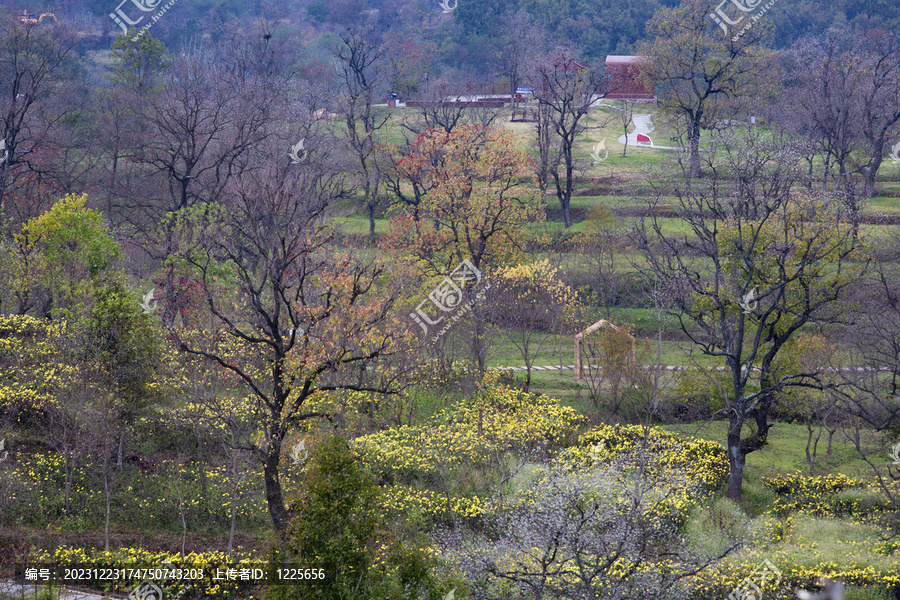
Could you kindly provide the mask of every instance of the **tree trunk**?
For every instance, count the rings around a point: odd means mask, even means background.
[[[865,183],[863,198],[868,199],[875,196],[875,182],[878,170],[881,166],[882,160],[881,152],[878,152],[874,158],[872,164],[866,172]]]
[[[477,301],[472,307],[472,311],[474,319],[473,358],[477,369],[477,375],[479,380],[483,377],[486,366],[486,350],[484,342],[485,326],[485,321],[484,316]]]
[[[811,471],[813,470],[814,466],[814,460],[811,451],[813,432],[812,426],[810,421],[807,421],[807,426],[808,434],[807,441],[805,449],[806,459]]]
[[[272,439],[268,445],[266,458],[264,462],[264,477],[268,510],[276,531],[281,535],[285,534],[289,519],[289,514],[284,504],[282,489],[279,477],[279,468],[281,449],[280,433],[277,429],[272,432]]]
[[[700,178],[701,174],[699,148],[700,138],[700,116],[699,112],[692,120],[690,127],[690,142],[691,146],[690,167],[690,178]]]
[[[197,459],[199,474],[199,479],[201,486],[201,497],[206,500],[208,489],[207,477],[202,458],[202,441],[198,435],[197,442]]]
[[[817,460],[817,450],[818,444],[821,438],[822,429],[820,425],[818,433],[813,443],[812,451],[813,461]]]
[[[104,457],[103,470],[104,470],[103,475],[105,498],[105,515],[104,538],[104,551],[109,553],[109,528],[111,509],[111,505],[109,471],[109,461],[108,457]]]
[[[116,142],[114,146],[114,150],[112,160],[112,166],[111,175],[109,183],[109,187],[107,193],[107,208],[109,216],[113,215],[113,191],[116,189],[118,165],[119,154],[118,141],[118,136],[116,136]]]
[[[808,180],[807,189],[812,192],[814,181],[814,159],[811,157],[807,159],[808,165]]]
[[[523,357],[525,361],[526,371],[526,380],[524,389],[525,393],[529,391],[531,380],[531,371],[533,360],[529,352],[528,336],[524,335],[522,340],[523,344]]]
[[[442,471],[442,484],[446,502],[445,501],[446,508],[452,520],[452,531],[457,532],[459,529],[458,520],[456,515],[452,508],[451,499],[452,501],[451,493],[448,481],[448,474]]]
[[[74,459],[69,451],[65,451],[63,456],[64,458],[65,482],[65,498],[64,505],[66,513],[69,514],[71,508],[70,503],[72,479],[73,479],[74,464],[73,463]]]
[[[126,431],[123,427],[119,437],[119,442],[117,452],[117,470],[121,470],[123,462],[123,449]]]
[[[560,197],[560,201],[564,226],[566,228],[570,228],[573,224],[570,216],[569,199]]]
[[[8,177],[8,172],[10,164],[10,158],[14,155],[15,149],[15,134],[13,134],[13,140],[7,143],[7,157],[0,165],[0,225],[5,231],[6,225],[5,211],[6,189]]]
[[[740,500],[742,493],[742,479],[745,460],[745,456],[742,451],[741,444],[741,432],[743,421],[732,418],[727,438],[729,465],[729,476],[726,496],[733,500]]]
[[[570,214],[570,204],[574,183],[574,160],[572,156],[572,147],[574,144],[574,138],[570,141],[563,141],[567,146],[564,150],[564,158],[566,165],[566,178],[564,194],[560,197],[560,201],[563,211],[564,226],[568,229],[573,225]]]
[[[185,557],[186,535],[187,530],[183,494],[179,483],[178,491],[179,499],[179,510],[182,523],[183,531],[182,541],[181,546],[181,555],[182,561]]]
[[[236,513],[237,491],[237,486],[235,485],[232,490],[232,500],[229,536],[227,546],[227,556],[231,559],[233,548],[233,543],[236,525]]]
[[[827,457],[832,457],[833,441],[833,436],[838,429],[831,429],[826,426],[828,433],[827,453]]]

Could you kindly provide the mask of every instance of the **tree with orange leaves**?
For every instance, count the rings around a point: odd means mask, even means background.
[[[401,212],[390,221],[390,234],[382,241],[385,248],[397,251],[404,258],[411,259],[426,278],[447,275],[465,260],[481,272],[498,265],[509,266],[519,264],[530,236],[527,223],[543,220],[543,212],[537,199],[538,191],[528,155],[519,148],[517,138],[507,131],[484,128],[474,124],[457,127],[451,132],[429,129],[419,135],[410,154],[399,161],[397,167],[400,177],[420,191],[418,204],[410,210]],[[485,354],[483,341],[484,315],[476,304],[473,308],[474,329],[473,355],[479,371],[484,369]]]
[[[270,516],[277,531],[284,532],[291,518],[282,493],[280,468],[286,437],[305,420],[332,417],[328,412],[310,407],[312,397],[342,390],[353,390],[375,394],[395,391],[402,370],[384,362],[404,352],[409,324],[392,309],[402,291],[402,277],[393,276],[390,267],[337,249],[327,217],[329,204],[345,192],[339,157],[323,143],[301,168],[276,161],[282,148],[272,143],[270,166],[241,174],[230,184],[227,205],[209,203],[186,208],[172,216],[173,245],[178,245],[171,261],[198,280],[206,317],[196,321],[210,323],[206,330],[171,329],[181,351],[214,363],[246,391],[241,402],[253,421],[252,439],[243,438],[240,449],[251,451],[262,467]],[[215,405],[213,413],[225,427],[232,426],[233,407]]]
[[[508,131],[488,129],[473,124],[456,128],[450,134],[440,130],[427,130],[419,135],[410,154],[398,162],[398,170],[402,178],[424,190],[415,215],[404,210],[390,221],[390,233],[384,240],[384,247],[409,253],[427,275],[446,274],[462,261],[468,259],[478,269],[500,264],[508,265],[517,263],[529,237],[526,223],[543,220],[543,214],[537,201],[538,190],[529,166],[530,158],[518,145],[518,140]]]

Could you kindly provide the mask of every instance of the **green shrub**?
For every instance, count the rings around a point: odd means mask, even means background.
[[[295,517],[287,532],[285,543],[277,548],[276,557],[302,569],[322,570],[324,577],[300,586],[272,585],[267,588],[267,597],[273,600],[296,598],[327,600],[356,600],[441,598],[444,585],[432,574],[437,562],[417,544],[390,538],[380,505],[380,491],[371,475],[360,466],[359,458],[343,439],[335,436],[317,445],[312,453],[301,489],[291,504]]]

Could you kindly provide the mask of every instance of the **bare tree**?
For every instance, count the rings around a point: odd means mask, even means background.
[[[655,84],[663,111],[673,116],[681,132],[685,133],[690,147],[689,177],[697,179],[701,176],[700,140],[701,128],[714,126],[723,116],[729,117],[734,100],[743,97],[765,97],[777,80],[779,71],[774,63],[774,54],[764,49],[760,44],[768,29],[763,21],[755,23],[753,28],[742,31],[740,36],[724,35],[711,24],[709,17],[717,11],[711,0],[686,0],[678,6],[657,11],[647,27],[653,40],[640,45],[637,54],[649,58],[642,66],[646,80]]]
[[[429,129],[441,130],[449,134],[459,127],[466,125],[477,125],[484,129],[491,127],[500,113],[500,109],[493,106],[491,101],[478,100],[465,92],[466,84],[458,81],[450,81],[432,85],[427,92],[419,95],[420,100],[416,101],[412,115],[403,121],[403,127],[415,135]]]
[[[667,518],[653,519],[647,517],[679,493],[690,493],[691,486],[679,473],[668,471],[664,476],[645,468],[645,460],[632,456],[601,467],[582,471],[571,471],[562,466],[551,465],[531,484],[522,499],[489,517],[490,530],[497,532],[488,539],[477,538],[464,541],[453,535],[442,539],[445,555],[467,575],[475,598],[486,599],[509,597],[500,591],[510,587],[517,597],[583,599],[670,598],[685,590],[686,580],[725,556],[738,546],[740,536],[729,530],[719,549],[695,551],[679,532],[676,523]],[[627,570],[617,567],[627,563]]]
[[[227,184],[239,169],[240,161],[250,148],[265,140],[270,94],[262,81],[255,80],[249,87],[237,90],[221,68],[209,65],[202,55],[179,60],[165,73],[161,91],[148,102],[142,117],[144,132],[139,148],[131,157],[135,162],[151,169],[150,174],[164,182],[165,196],[161,203],[138,197],[128,198],[133,211],[151,217],[145,221],[133,221],[133,225],[150,233],[165,213],[177,211],[201,202],[215,202],[220,200]]]
[[[896,92],[900,84],[900,45],[895,34],[869,32],[856,34],[845,29],[829,31],[823,40],[806,39],[798,42],[792,50],[790,64],[796,76],[792,89],[800,99],[788,110],[796,116],[801,130],[815,140],[823,156],[822,188],[843,194],[853,214],[858,213],[860,200],[874,195],[875,178],[884,158],[885,147],[900,122],[900,95]],[[862,178],[864,188],[859,191],[856,180]]]
[[[378,195],[381,183],[383,158],[378,133],[390,118],[389,114],[379,114],[374,105],[383,75],[382,58],[383,51],[371,32],[349,30],[341,35],[341,44],[334,50],[341,87],[340,98],[341,112],[345,121],[347,140],[357,160],[365,203],[368,212],[370,237],[375,235],[375,214],[379,199]]]
[[[232,374],[251,392],[250,409],[261,416],[262,441],[247,445],[262,466],[269,512],[276,530],[283,533],[290,518],[283,499],[279,470],[284,439],[299,422],[315,418],[329,418],[328,414],[306,408],[311,396],[343,389],[378,392],[396,390],[396,378],[403,374],[389,369],[360,378],[365,366],[399,351],[406,334],[394,327],[392,308],[401,291],[401,282],[393,280],[389,290],[377,285],[386,275],[385,267],[333,251],[333,231],[326,219],[331,203],[345,194],[343,170],[349,165],[326,139],[318,138],[318,145],[310,149],[303,165],[289,164],[279,144],[258,149],[260,164],[268,165],[258,171],[246,171],[232,181],[228,206],[208,204],[181,212],[173,229],[178,256],[198,272],[205,304],[214,330],[200,337],[181,331],[179,344],[182,351],[204,357]],[[226,289],[219,283],[224,268],[231,283]]]
[[[48,104],[47,100],[61,91],[68,60],[77,40],[75,32],[62,25],[44,26],[24,24],[9,15],[0,24],[0,110],[2,121],[2,140],[5,148],[0,153],[4,159],[0,165],[0,214],[3,210],[9,191],[36,174],[47,174],[46,166],[38,159],[42,152],[48,151],[47,140],[43,134],[48,123],[60,117]]]
[[[570,203],[575,183],[575,175],[582,168],[575,155],[575,147],[578,137],[587,130],[587,116],[592,106],[608,93],[602,84],[602,75],[596,70],[565,56],[559,56],[551,61],[537,66],[534,75],[535,98],[538,103],[537,130],[540,161],[539,170],[552,178],[561,209],[565,228],[571,227]]]
[[[854,364],[863,366],[857,369],[840,371],[841,386],[831,391],[840,409],[853,417],[853,427],[844,428],[845,436],[872,471],[884,496],[892,506],[900,508],[900,471],[895,464],[885,464],[884,459],[892,454],[890,446],[900,440],[896,439],[900,424],[900,404],[896,401],[900,390],[900,274],[896,270],[897,240],[892,238],[882,248],[871,279],[860,283],[853,299],[861,309],[842,332],[843,339],[848,340],[853,351]],[[895,523],[890,527],[891,535],[900,535],[900,524]]]
[[[294,72],[291,66],[295,58],[295,51],[283,33],[278,30],[275,23],[265,18],[260,18],[249,27],[244,19],[236,19],[226,25],[222,39],[216,47],[218,59],[234,81],[244,83],[261,79],[270,80],[277,78],[288,80],[293,78]]]
[[[670,292],[683,333],[703,354],[723,360],[733,383],[733,393],[723,398],[729,422],[727,441],[730,465],[728,497],[740,499],[745,456],[767,444],[769,411],[778,392],[790,386],[821,387],[818,370],[774,374],[771,364],[787,342],[807,323],[835,321],[841,316],[836,304],[843,291],[857,281],[866,263],[853,261],[858,245],[838,202],[798,195],[790,190],[798,157],[779,142],[765,142],[752,136],[731,144],[727,193],[717,181],[705,186],[675,185],[680,217],[690,230],[686,236],[665,233],[656,215],[637,229],[636,240],[648,262],[647,275],[661,282]],[[752,418],[757,430],[748,438],[740,437],[745,423]],[[745,180],[750,173],[768,172],[749,186]],[[747,387],[753,377],[757,390]]]
[[[526,80],[529,72],[534,66],[533,61],[539,54],[538,49],[547,47],[547,41],[543,31],[529,14],[521,11],[503,16],[501,30],[503,32],[501,49],[499,57],[499,65],[501,74],[508,79],[510,87],[510,101],[514,100],[520,83]]]
[[[617,269],[622,258],[621,249],[630,242],[619,219],[615,217],[610,207],[605,204],[598,204],[589,208],[584,231],[575,238],[580,252],[581,264],[585,269],[595,304],[604,308],[606,319],[610,319],[612,306],[619,303],[622,287]]]
[[[891,136],[900,130],[900,49],[900,36],[895,32],[869,32],[857,38],[857,43],[870,76],[863,80],[861,104],[863,108],[861,130],[865,145],[865,160],[862,168],[865,178],[864,198],[872,198],[875,194],[875,179],[884,158],[885,149]]]

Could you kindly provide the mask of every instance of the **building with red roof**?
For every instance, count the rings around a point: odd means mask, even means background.
[[[611,55],[606,58],[605,66],[607,79],[605,92],[608,99],[614,99],[649,102],[656,99],[654,86],[645,85],[641,72],[641,62],[647,59],[643,57],[630,55]]]

